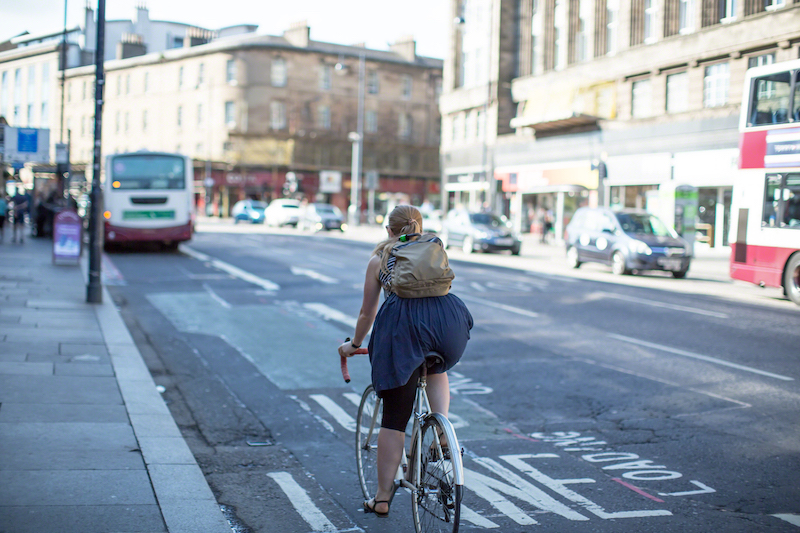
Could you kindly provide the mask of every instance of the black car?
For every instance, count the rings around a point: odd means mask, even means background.
[[[513,231],[510,223],[506,217],[488,213],[474,213],[461,209],[452,209],[443,222],[440,235],[446,246],[460,246],[466,254],[475,251],[493,252],[498,251],[509,251],[514,255],[519,255],[521,247],[520,238]]]
[[[619,275],[628,274],[634,271],[661,270],[670,272],[674,278],[684,278],[689,270],[692,257],[692,247],[672,229],[655,216],[645,211],[628,209],[616,210],[605,208],[580,208],[575,214],[566,228],[566,251],[568,261],[573,268],[578,268],[583,262],[597,262],[611,265],[613,273]]]

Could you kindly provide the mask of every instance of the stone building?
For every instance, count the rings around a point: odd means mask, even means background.
[[[447,58],[441,107],[443,124],[442,158],[446,189],[457,192],[459,180],[476,182],[488,193],[474,201],[488,201],[507,212],[522,231],[532,228],[542,210],[552,210],[556,216],[556,235],[560,237],[574,210],[581,204],[646,207],[653,190],[683,184],[698,188],[699,219],[710,245],[727,245],[731,189],[738,159],[738,122],[745,70],[749,67],[797,58],[800,47],[800,2],[779,0],[452,0],[453,15],[462,23],[451,26],[451,49]],[[479,140],[470,129],[470,116],[484,107],[476,92],[489,97],[490,114],[485,171],[494,180],[451,170],[464,162],[465,147]],[[491,7],[492,30],[471,26],[469,16]],[[452,191],[452,200],[464,202],[472,199]],[[486,36],[482,43],[470,40],[475,33]],[[490,56],[488,77],[483,59]],[[481,72],[470,83],[469,72]]]
[[[440,180],[438,95],[441,89],[442,60],[418,56],[413,38],[406,38],[384,51],[311,40],[308,24],[298,23],[279,36],[256,34],[254,25],[214,31],[185,27],[182,47],[167,47],[152,53],[145,35],[130,32],[119,36],[115,58],[106,60],[102,139],[104,154],[138,150],[181,151],[194,159],[199,203],[211,202],[210,212],[226,215],[235,201],[248,197],[268,200],[286,194],[331,202],[346,210],[349,204],[353,148],[352,133],[359,131],[359,115],[363,134],[362,178],[361,211],[367,211],[367,186],[373,186],[376,212],[397,199],[419,203],[426,200],[438,203]],[[76,175],[91,167],[94,136],[94,64],[86,63],[67,69],[64,90],[64,124],[71,133],[71,158]],[[0,76],[7,67],[2,62],[4,52],[0,54]]]

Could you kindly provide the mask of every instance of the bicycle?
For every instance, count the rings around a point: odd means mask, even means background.
[[[428,353],[418,380],[412,422],[410,453],[404,452],[395,480],[394,492],[403,487],[411,492],[412,514],[416,533],[458,533],[464,478],[461,451],[454,428],[444,415],[432,412],[426,391],[427,369],[441,359],[441,355],[435,352]],[[377,440],[380,421],[382,417],[382,403],[371,384],[363,392],[356,420],[356,456],[359,481],[365,500],[373,497],[377,490]],[[349,382],[346,363],[343,359],[342,370],[345,380]],[[367,353],[362,349],[356,353]]]

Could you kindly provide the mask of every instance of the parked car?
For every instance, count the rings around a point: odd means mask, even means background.
[[[296,227],[299,221],[301,212],[299,201],[292,199],[276,199],[271,202],[265,211],[266,224],[270,226],[281,226],[290,225]]]
[[[566,228],[566,251],[569,264],[575,269],[585,262],[596,262],[611,265],[613,273],[618,275],[629,274],[636,271],[658,270],[671,272],[674,278],[684,278],[689,270],[692,257],[692,247],[672,229],[655,216],[645,211],[628,209],[616,210],[605,208],[579,208]]]
[[[421,212],[423,220],[423,231],[433,233],[440,233],[442,229],[442,221],[440,211],[437,210],[433,211],[423,211]]]
[[[505,216],[488,213],[475,213],[460,209],[454,209],[449,212],[442,224],[441,237],[446,246],[460,246],[466,254],[475,251],[492,252],[509,250],[513,255],[519,255],[521,247],[521,241],[518,235],[512,230],[510,222]]]
[[[343,231],[348,227],[344,222],[343,214],[339,208],[330,204],[320,203],[311,203],[306,206],[300,220],[300,226],[304,229],[310,229],[314,231],[327,230],[338,230]]]
[[[233,207],[231,212],[235,225],[242,221],[253,223],[264,223],[265,218],[264,213],[267,206],[265,202],[249,199],[237,202]]]

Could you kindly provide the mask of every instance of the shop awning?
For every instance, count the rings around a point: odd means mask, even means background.
[[[532,127],[538,133],[542,133],[566,129],[570,129],[575,127],[596,125],[599,118],[594,116],[583,114],[572,114],[572,115],[561,118],[540,122],[532,118],[520,117],[511,120],[511,126],[515,128],[524,127]]]

